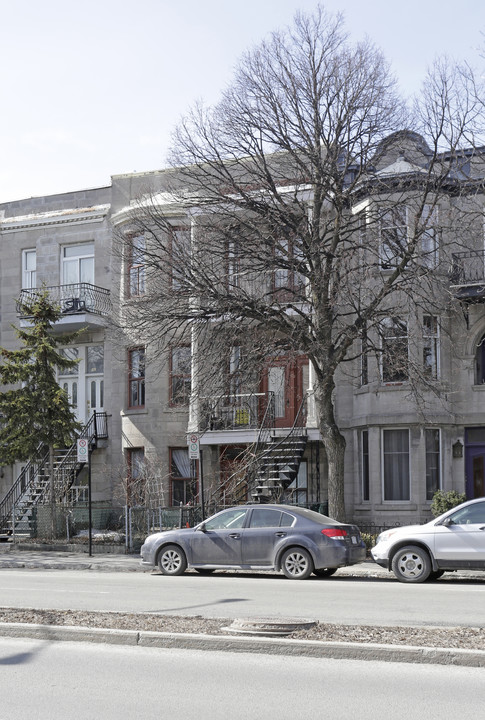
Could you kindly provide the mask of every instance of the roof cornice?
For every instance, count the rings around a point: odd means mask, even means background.
[[[63,210],[29,214],[21,216],[5,217],[0,213],[0,234],[5,233],[17,232],[30,229],[49,226],[72,225],[76,225],[103,221],[109,213],[110,208],[110,204],[106,204],[85,208],[71,208]]]

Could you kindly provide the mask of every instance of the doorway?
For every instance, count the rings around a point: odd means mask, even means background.
[[[471,499],[485,496],[485,427],[480,427],[476,428],[465,428],[465,464],[466,486],[466,493],[467,499]]]

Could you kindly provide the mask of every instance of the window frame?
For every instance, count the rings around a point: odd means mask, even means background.
[[[184,344],[170,347],[169,387],[169,403],[171,407],[187,407],[190,402],[190,398],[192,390],[192,379],[191,364],[192,362],[190,345]],[[188,349],[188,353],[189,367],[187,372],[174,372],[174,353],[182,349]],[[181,400],[176,399],[180,396],[174,394],[174,380],[182,380],[184,390],[181,396]],[[188,395],[185,391],[188,379],[189,390]]]
[[[439,261],[439,256],[440,234],[438,225],[439,211],[439,207],[426,204],[423,208],[421,218],[425,226],[422,231],[420,242],[420,262],[423,267],[431,270],[437,268]],[[425,248],[426,241],[430,247]]]
[[[170,501],[172,507],[177,507],[181,504],[179,500],[175,505],[174,495],[175,483],[182,484],[183,482],[183,496],[184,500],[183,505],[194,504],[198,495],[198,489],[197,476],[192,478],[192,474],[176,476],[174,474],[174,464],[178,468],[173,455],[174,451],[183,451],[187,453],[187,458],[191,470],[192,466],[192,462],[189,457],[188,447],[169,447],[170,486]]]
[[[382,495],[382,499],[384,503],[399,503],[397,504],[408,503],[411,501],[411,436],[410,429],[405,427],[398,427],[394,428],[381,428],[381,449]],[[407,479],[405,478],[407,486],[407,497],[397,499],[393,497],[386,497],[386,455],[391,453],[386,453],[385,442],[386,433],[395,433],[397,432],[403,432],[407,433],[407,451],[406,455],[407,459]]]
[[[176,292],[182,292],[185,290],[184,285],[184,266],[181,255],[183,251],[182,244],[177,242],[177,237],[179,233],[187,233],[188,237],[188,242],[187,246],[188,254],[186,258],[185,267],[190,263],[191,235],[191,227],[186,225],[175,225],[170,227],[169,236],[170,284],[171,289]]]
[[[367,428],[360,431],[360,459],[361,481],[361,496],[363,502],[370,502],[370,464],[369,441],[369,430]]]
[[[128,507],[144,506],[146,499],[146,479],[145,477],[139,487],[133,487],[138,481],[143,472],[145,461],[146,460],[145,449],[142,445],[138,447],[130,447],[125,449],[127,470],[126,487],[126,499]],[[134,459],[137,454],[142,454],[142,461],[134,462]],[[137,502],[133,505],[131,501],[133,494],[139,502]],[[140,474],[134,475],[132,470],[136,467]]]
[[[394,205],[384,210],[379,220],[379,266],[381,270],[392,270],[398,265],[402,258],[402,252],[407,249],[409,238],[409,208],[405,205]],[[404,224],[401,217],[397,217],[398,222],[395,221],[395,216],[404,210]],[[393,217],[391,221],[385,220],[389,216]],[[392,252],[384,251],[386,247]],[[394,252],[399,248],[401,252]],[[390,237],[392,232],[394,239]],[[385,239],[386,233],[389,239]],[[402,237],[398,237],[401,233]]]
[[[380,330],[379,330],[381,345],[380,363],[381,379],[382,383],[386,385],[401,385],[409,380],[409,336],[408,321],[395,316],[391,316],[382,319],[380,323]],[[392,343],[398,346],[402,344],[403,360],[405,356],[405,372],[399,369],[399,365],[392,373],[392,362],[386,363],[386,359],[399,358],[399,354],[395,354],[388,349]],[[400,326],[405,327],[405,334],[392,334],[385,335],[384,330],[388,320],[390,322],[388,325],[389,330],[394,330]],[[406,352],[404,355],[404,344],[406,348]],[[398,373],[403,374],[400,378]],[[389,377],[385,376],[389,373]]]
[[[29,248],[22,250],[22,270],[21,289],[30,290],[36,288],[37,256],[36,248]],[[27,258],[33,254],[35,258],[35,270],[27,270]]]
[[[440,378],[441,371],[440,352],[441,338],[439,316],[426,313],[427,314],[423,314],[422,325],[422,364],[424,373],[429,379],[436,380]],[[425,323],[425,318],[431,318],[431,331],[425,332],[426,328]],[[427,357],[432,357],[432,363],[427,363]],[[425,355],[427,347],[429,347],[429,356]],[[432,326],[435,322],[435,330]]]
[[[93,239],[89,241],[74,243],[66,243],[61,246],[61,273],[62,285],[68,285],[95,284],[95,243]],[[67,282],[65,274],[67,265],[70,262],[74,261],[75,259],[77,262],[76,274],[77,278],[74,282]],[[90,276],[92,277],[90,281],[82,279],[82,270],[81,261],[85,260],[92,260]],[[80,253],[70,256],[66,256],[66,250],[73,248],[84,248],[92,248],[92,252]]]
[[[146,401],[146,350],[144,346],[139,346],[128,349],[128,409],[144,409]],[[135,376],[133,374],[133,360],[135,352],[136,353],[142,354],[142,367],[143,373]],[[136,386],[136,397],[144,402],[132,402],[135,397],[135,395],[132,388],[134,383]]]
[[[436,428],[427,427],[424,429],[425,441],[425,469],[426,491],[426,500],[431,501],[435,492],[442,489],[442,469],[441,465],[442,461],[442,447],[441,428]],[[438,443],[438,450],[433,452],[428,450],[428,434],[432,432],[437,433]],[[433,485],[429,482],[429,478],[433,470],[437,471],[438,479],[437,487]],[[428,463],[430,455],[437,456],[437,462],[433,464]]]
[[[140,297],[146,294],[146,263],[145,259],[146,251],[146,239],[143,233],[129,235],[127,239],[129,246],[129,260],[127,268],[127,296],[130,298]],[[135,245],[135,241],[142,239],[142,247]]]

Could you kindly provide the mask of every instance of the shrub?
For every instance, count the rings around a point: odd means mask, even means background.
[[[466,501],[466,497],[465,493],[458,493],[454,490],[445,492],[438,489],[433,496],[431,507],[431,511],[434,517],[438,517],[440,515]]]

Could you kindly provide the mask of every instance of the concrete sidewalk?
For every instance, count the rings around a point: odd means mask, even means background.
[[[74,552],[37,549],[20,549],[14,545],[0,543],[0,569],[11,568],[66,570],[80,570],[114,572],[150,572],[150,570],[141,566],[139,554],[101,553],[96,552],[90,557],[87,551]],[[377,578],[386,578],[394,581],[393,574],[382,568],[371,560],[365,562],[338,569],[334,577]],[[463,570],[445,574],[444,578],[457,578],[485,580],[485,572]]]

